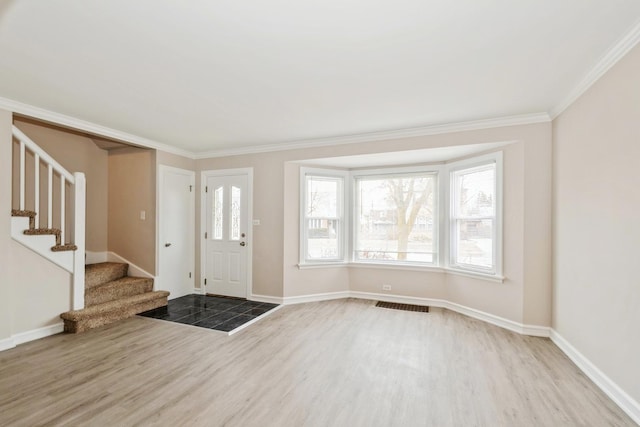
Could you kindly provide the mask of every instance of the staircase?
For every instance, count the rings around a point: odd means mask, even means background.
[[[128,264],[109,262],[85,265],[85,289],[84,300],[86,308],[66,312],[60,315],[64,322],[64,332],[78,333],[126,318],[131,317],[139,313],[167,305],[168,291],[153,291],[153,278],[133,277],[128,276]]]

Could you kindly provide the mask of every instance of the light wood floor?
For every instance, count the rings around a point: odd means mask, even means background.
[[[599,426],[634,426],[633,422],[571,363],[548,339],[525,337],[449,311],[434,309],[428,314],[375,308],[373,302],[350,299],[285,307],[231,337],[209,330],[144,318],[134,318],[80,335],[59,335],[28,343],[0,354],[0,426],[71,425],[122,426],[139,425],[194,426]]]

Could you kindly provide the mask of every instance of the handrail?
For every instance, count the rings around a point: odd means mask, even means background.
[[[39,155],[40,159],[46,163],[52,165],[53,169],[57,172],[72,184],[75,184],[75,180],[74,175],[70,173],[32,140],[13,124],[12,127],[12,133],[16,138],[33,152]]]

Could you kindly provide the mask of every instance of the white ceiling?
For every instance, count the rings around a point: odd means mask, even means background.
[[[609,50],[637,24],[640,17],[639,0],[271,0],[191,0],[187,3],[168,0],[132,0],[87,1],[69,0],[27,1],[0,0],[0,96],[193,152],[229,150],[312,139],[468,121],[550,111],[562,103]]]

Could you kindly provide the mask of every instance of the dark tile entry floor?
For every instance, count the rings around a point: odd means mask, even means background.
[[[169,305],[138,314],[141,316],[159,319],[227,332],[231,332],[248,322],[277,307],[277,304],[264,303],[229,297],[191,294],[168,301]]]

